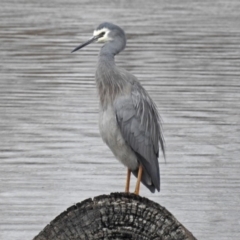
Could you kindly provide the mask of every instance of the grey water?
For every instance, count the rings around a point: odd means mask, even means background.
[[[161,183],[161,192],[152,194],[142,186],[140,193],[165,207],[199,239],[218,240],[240,239],[240,57],[240,2],[236,0],[228,1],[219,0],[213,1],[148,1],[106,0],[102,1],[52,0],[32,1],[28,0],[14,1],[1,1],[0,14],[0,187],[0,240],[10,240],[31,239],[36,235],[54,218],[68,207],[87,198],[118,191],[124,191],[126,169],[116,160],[100,138],[98,128],[98,99],[94,80],[95,68],[100,45],[95,43],[74,54],[70,53],[72,49],[92,36],[93,29],[105,20],[116,23],[125,29],[128,40],[126,49],[116,59],[117,64],[135,74],[155,101],[162,118],[166,145],[166,163],[160,155]],[[135,179],[130,183],[133,192]]]

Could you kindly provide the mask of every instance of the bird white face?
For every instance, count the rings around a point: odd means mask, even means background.
[[[97,42],[106,42],[112,40],[108,35],[110,31],[110,30],[106,28],[101,28],[103,29],[95,30],[94,29],[93,36],[97,36],[101,34],[102,34],[102,37],[98,38]]]

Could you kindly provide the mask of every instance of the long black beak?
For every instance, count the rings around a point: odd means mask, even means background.
[[[72,53],[84,47],[85,46],[86,46],[93,42],[99,38],[99,36],[94,36],[86,42],[75,48],[71,53]]]

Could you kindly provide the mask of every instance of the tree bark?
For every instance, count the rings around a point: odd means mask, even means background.
[[[182,224],[178,222],[174,216],[163,207],[158,204],[147,199],[133,194],[119,193],[113,193],[109,195],[103,195],[96,197],[93,199],[88,199],[69,208],[58,216],[37,235],[33,240],[58,240],[103,239],[131,239],[146,240],[150,239],[161,240],[192,240],[196,239]]]

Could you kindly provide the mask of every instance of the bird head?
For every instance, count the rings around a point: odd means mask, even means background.
[[[74,52],[94,42],[102,43],[106,43],[111,42],[116,44],[116,46],[119,45],[119,50],[120,52],[124,48],[126,44],[126,40],[124,31],[118,26],[114,24],[106,22],[102,23],[94,30],[93,35],[88,41],[75,48],[72,52]]]

